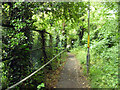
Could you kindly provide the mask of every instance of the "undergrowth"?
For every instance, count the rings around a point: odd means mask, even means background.
[[[114,47],[110,50],[109,48],[108,51],[105,52],[103,57],[102,58],[101,54],[96,54],[94,49],[92,50],[90,50],[90,70],[89,77],[88,77],[90,80],[90,84],[91,88],[118,88],[118,61],[115,55],[117,53],[111,53],[113,52],[117,49]],[[77,47],[79,48],[74,48],[71,50],[71,54],[72,53],[76,55],[76,57],[82,66],[84,70],[83,71],[84,75],[86,75],[86,63],[87,49],[82,47]],[[103,58],[105,57],[110,57],[108,58]]]

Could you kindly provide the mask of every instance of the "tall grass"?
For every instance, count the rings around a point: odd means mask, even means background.
[[[90,50],[90,73],[88,78],[90,79],[90,84],[91,88],[118,88],[118,64],[117,61],[116,63],[114,59],[110,59],[109,61],[109,59],[101,58],[100,55],[96,55],[94,50]],[[78,48],[73,48],[71,51],[71,53],[75,54],[76,57],[80,64],[82,65],[84,75],[86,75],[86,63],[87,49],[82,47],[76,47]],[[113,55],[115,54],[111,54],[109,55]]]

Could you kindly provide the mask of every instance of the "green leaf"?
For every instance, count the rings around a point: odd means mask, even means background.
[[[41,84],[37,86],[37,88],[38,90],[42,88],[40,87],[45,87],[44,83],[41,83]]]
[[[24,49],[27,50],[29,50],[29,48]]]

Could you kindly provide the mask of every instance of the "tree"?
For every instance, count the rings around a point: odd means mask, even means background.
[[[2,21],[3,30],[2,30],[4,34],[3,34],[2,38],[3,38],[3,56],[2,55],[3,59],[1,59],[5,62],[8,73],[7,73],[9,81],[9,85],[13,85],[15,83],[19,81],[24,77],[29,74],[30,66],[31,66],[30,59],[30,54],[29,49],[33,48],[32,47],[32,40],[31,33],[30,29],[32,28],[32,23],[33,23],[32,19],[33,11],[30,7],[33,7],[34,3],[30,3],[16,2],[17,3],[11,2],[6,2],[2,4],[3,8],[3,23]],[[23,82],[21,88],[25,86]],[[9,70],[8,68],[9,66]]]

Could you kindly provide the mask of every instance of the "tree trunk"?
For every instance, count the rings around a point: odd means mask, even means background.
[[[51,54],[50,58],[54,57],[53,56],[53,50],[52,39],[53,41],[52,35],[49,34],[50,39],[49,42],[50,49],[49,49]]]
[[[42,49],[44,61],[44,63],[47,63],[47,57],[45,49],[45,44],[46,46],[45,41],[45,32],[43,31],[41,32],[39,33],[41,33],[41,37]]]
[[[59,35],[57,35],[56,40],[56,46],[57,48],[60,41],[59,36]]]
[[[82,45],[82,39],[84,34],[85,28],[84,28],[81,26],[80,25],[80,29],[78,33],[79,39],[79,45]]]
[[[45,42],[46,38],[45,40],[45,32],[44,31],[46,30],[44,30],[40,32],[41,36],[42,49],[43,57],[44,62],[43,60],[44,64],[47,63],[47,55],[45,49],[45,44],[46,46]],[[47,71],[47,67],[44,67],[43,71],[44,69],[44,76],[45,80],[44,78],[45,81],[44,82],[46,87],[46,79]]]
[[[67,46],[67,30],[65,28],[65,22],[64,20],[63,27],[63,35],[65,39],[63,40],[62,41],[62,42],[64,46],[65,49]]]

